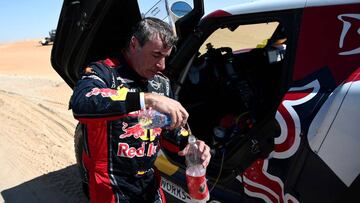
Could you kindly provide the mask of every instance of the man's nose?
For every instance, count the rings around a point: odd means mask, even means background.
[[[160,70],[164,70],[165,68],[165,57],[161,58],[156,64],[156,67]]]

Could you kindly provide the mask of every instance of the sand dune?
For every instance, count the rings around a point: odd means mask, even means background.
[[[50,55],[52,46],[42,46],[37,42],[40,40],[30,40],[7,44],[0,44],[0,74],[19,75],[34,76],[44,78],[61,79],[53,69],[50,62]]]

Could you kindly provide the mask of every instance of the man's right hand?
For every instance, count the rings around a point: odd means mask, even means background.
[[[187,120],[189,115],[185,108],[177,101],[168,97],[152,93],[145,93],[144,95],[146,108],[152,108],[162,113],[168,114],[171,118],[172,122],[170,126],[170,129],[174,129],[183,126],[187,123]]]

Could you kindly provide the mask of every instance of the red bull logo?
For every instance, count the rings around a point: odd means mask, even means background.
[[[141,147],[137,148],[133,147],[130,147],[128,143],[121,143],[121,141],[118,145],[118,150],[117,155],[121,157],[128,157],[128,158],[148,156],[149,157],[153,156],[157,151],[157,147],[152,141],[158,136],[160,136],[162,130],[161,128],[151,129],[146,129],[142,128],[141,124],[138,123],[134,125],[129,127],[128,123],[124,122],[123,121],[123,125],[122,129],[124,133],[123,133],[118,137],[121,139],[127,138],[132,136],[136,139],[140,139],[143,141],[149,141],[151,142],[148,147],[146,154],[145,153],[145,142],[143,142]]]
[[[320,85],[318,80],[314,80],[306,85],[301,87],[290,88],[284,97],[282,102],[279,106],[276,114],[276,118],[281,128],[281,132],[279,137],[275,138],[274,143],[275,143],[274,150],[267,159],[259,159],[244,171],[240,179],[244,184],[244,190],[247,195],[260,198],[267,202],[296,203],[300,202],[296,198],[285,190],[283,181],[279,178],[268,171],[269,163],[272,159],[286,159],[292,157],[299,149],[301,137],[300,135],[301,131],[301,120],[298,113],[294,107],[310,101],[319,91]]]
[[[134,157],[144,157],[145,153],[145,143],[142,143],[142,146],[136,149],[135,147],[130,147],[128,143],[119,143],[118,146],[118,150],[117,155],[121,157],[133,158]],[[156,154],[157,150],[157,146],[152,143],[150,143],[147,151],[146,154],[147,157],[150,157]]]
[[[123,124],[122,130],[125,132],[119,136],[121,140],[122,139],[127,138],[132,136],[136,139],[137,139],[144,136],[146,132],[146,130],[142,128],[140,124],[139,123],[129,127],[127,123],[123,122],[122,124]]]
[[[118,90],[107,88],[94,88],[84,96],[87,96],[85,97],[96,96],[100,94],[103,97],[107,97],[116,96],[118,94],[117,91]]]
[[[123,126],[122,129],[124,133],[123,133],[119,136],[121,140],[122,139],[127,138],[132,136],[136,139],[140,139],[139,138],[144,141],[151,141],[155,140],[155,138],[161,134],[162,130],[161,128],[158,128],[146,130],[147,129],[142,128],[141,124],[138,123],[134,125],[129,127],[127,123],[123,122]]]

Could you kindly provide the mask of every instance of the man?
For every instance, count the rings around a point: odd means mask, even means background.
[[[118,58],[99,61],[91,64],[83,70],[81,78],[76,84],[71,101],[71,105],[74,115],[84,126],[84,140],[83,163],[88,176],[90,198],[90,202],[165,202],[158,179],[156,180],[153,167],[159,147],[161,128],[151,129],[143,129],[138,122],[138,114],[141,109],[150,108],[169,115],[172,121],[169,130],[175,130],[187,124],[188,114],[183,105],[169,97],[171,93],[168,79],[160,73],[165,69],[165,58],[169,56],[176,40],[169,25],[160,20],[153,18],[145,18],[136,25],[127,45]],[[202,153],[203,165],[207,166],[211,158],[209,147],[202,141],[198,141],[199,149]],[[178,154],[184,156],[187,152],[186,148]]]

